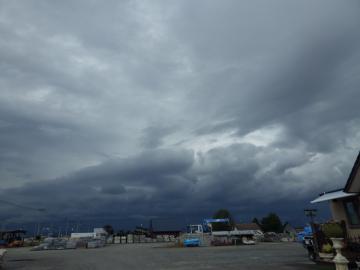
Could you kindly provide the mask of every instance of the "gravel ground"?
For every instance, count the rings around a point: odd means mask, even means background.
[[[335,269],[331,267],[318,266],[309,261],[305,250],[300,244],[294,243],[263,243],[253,246],[206,247],[194,248],[172,248],[166,247],[162,244],[143,244],[113,245],[98,249],[85,249],[69,250],[47,251],[31,251],[27,248],[11,249],[7,253],[4,270],[24,269],[29,270],[37,269],[42,270],[81,270],[136,269],[164,269],[168,270],[172,269],[185,270],[189,269],[193,270],[198,269],[235,269],[239,270],[244,269],[260,270],[265,269],[291,270],[310,269],[316,270]]]

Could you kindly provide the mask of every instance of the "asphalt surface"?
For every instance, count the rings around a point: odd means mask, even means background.
[[[4,270],[24,269],[29,270],[37,269],[42,270],[98,270],[117,269],[121,270],[130,269],[162,269],[166,270],[175,269],[179,270],[212,269],[235,269],[239,270],[244,269],[260,270],[264,269],[291,270],[298,270],[302,269],[315,270],[320,270],[335,269],[331,267],[318,266],[308,260],[306,252],[300,244],[294,243],[262,243],[252,246],[203,247],[193,248],[183,248],[165,247],[164,244],[142,244],[112,245],[97,249],[88,249],[41,251],[31,251],[27,248],[9,249],[6,257]]]

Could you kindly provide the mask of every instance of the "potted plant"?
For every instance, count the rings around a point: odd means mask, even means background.
[[[330,238],[333,243],[333,247],[336,249],[342,248],[343,246],[344,232],[340,224],[338,223],[324,223],[322,227],[324,234],[329,238]]]
[[[322,226],[322,229],[325,235],[329,238],[330,238],[333,243],[333,247],[336,251],[336,255],[333,261],[337,266],[337,270],[339,265],[347,265],[348,261],[341,253],[341,249],[343,248],[344,232],[343,228],[342,227],[339,223],[327,223]]]
[[[333,252],[333,248],[330,243],[327,243],[322,246],[321,252],[319,252],[319,257],[325,260],[331,260],[334,256]]]
[[[322,229],[325,235],[330,238],[343,238],[344,234],[344,232],[340,224],[338,223],[326,223],[322,225]]]

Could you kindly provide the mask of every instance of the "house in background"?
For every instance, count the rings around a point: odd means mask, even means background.
[[[297,230],[288,223],[287,222],[284,226],[283,231],[284,234],[287,234],[293,236],[294,238],[297,234],[298,233]]]
[[[234,231],[243,235],[249,234],[247,235],[253,235],[256,240],[260,239],[264,237],[264,234],[259,225],[255,223],[242,223],[240,224],[236,224],[234,230]]]
[[[338,221],[344,221],[346,225],[347,232],[347,236],[351,238],[360,236],[360,152],[352,169],[346,184],[343,189],[327,192],[322,193],[319,197],[312,201],[311,203],[317,203],[325,201],[330,201],[330,206],[333,220]]]

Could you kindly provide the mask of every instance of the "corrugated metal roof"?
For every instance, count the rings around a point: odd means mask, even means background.
[[[319,197],[312,201],[310,202],[313,203],[317,203],[321,202],[326,201],[343,198],[352,196],[356,196],[358,194],[351,193],[347,193],[343,191],[337,191],[333,192],[325,193],[324,194],[319,196]]]
[[[258,224],[254,223],[245,223],[241,224],[236,224],[236,228],[239,230],[261,230],[261,229]]]

